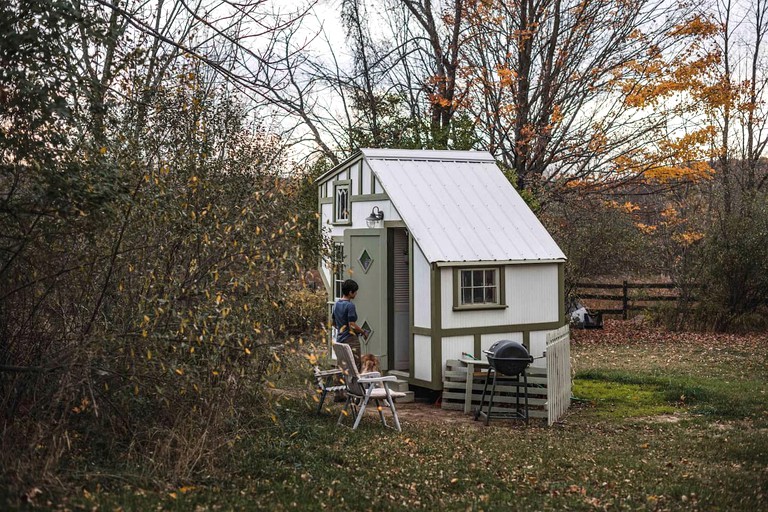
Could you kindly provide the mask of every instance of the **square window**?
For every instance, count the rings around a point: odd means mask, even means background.
[[[457,277],[459,281],[458,300],[458,306],[468,306],[501,305],[499,274],[499,269],[494,268],[492,269],[462,269],[457,272]]]

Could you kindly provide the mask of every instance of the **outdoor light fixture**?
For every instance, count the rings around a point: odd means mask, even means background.
[[[383,222],[384,214],[378,207],[379,206],[374,206],[370,215],[366,219],[367,226],[370,228],[379,228],[383,226]]]

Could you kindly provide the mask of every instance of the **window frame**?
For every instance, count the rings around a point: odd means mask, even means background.
[[[346,270],[344,260],[344,246],[343,242],[333,242],[333,245],[331,257],[331,285],[333,298],[334,302],[338,300],[342,297],[341,286],[345,279],[345,274]]]
[[[332,224],[337,225],[348,225],[352,224],[352,180],[338,180],[333,182],[332,193],[333,208],[332,215],[333,215]],[[338,204],[338,190],[344,188],[347,190],[347,218],[343,219],[339,219]]]
[[[469,267],[454,267],[453,272],[453,311],[474,310],[484,310],[503,309],[507,308],[505,292],[505,266],[478,265]],[[462,272],[473,272],[475,271],[494,271],[495,278],[496,298],[496,302],[489,302],[465,304],[462,303],[463,290],[462,281]],[[480,288],[471,285],[469,289]]]

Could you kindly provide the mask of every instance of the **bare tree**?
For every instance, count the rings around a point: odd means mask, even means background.
[[[489,149],[516,172],[523,188],[585,178],[637,176],[660,162],[643,151],[645,164],[637,166],[632,173],[617,172],[616,158],[632,157],[642,145],[655,146],[669,135],[670,114],[681,113],[666,106],[656,109],[660,96],[685,88],[685,83],[656,88],[659,97],[654,98],[654,86],[665,81],[662,70],[672,76],[676,63],[683,64],[704,56],[686,53],[699,34],[681,28],[693,19],[692,11],[658,0],[635,0],[630,2],[549,0],[542,1],[525,0],[518,2],[474,2],[467,16],[467,34],[461,49],[467,72],[473,82],[473,111],[478,119]]]

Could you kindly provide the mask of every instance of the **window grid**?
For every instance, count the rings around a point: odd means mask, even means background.
[[[335,243],[333,248],[332,261],[332,267],[334,279],[334,299],[337,300],[342,297],[342,293],[341,289],[345,274],[344,261],[344,246],[340,243]]]
[[[460,271],[460,305],[475,305],[500,304],[499,298],[498,269],[468,269]]]
[[[350,218],[350,213],[349,209],[350,205],[349,184],[337,184],[334,188],[334,222],[343,223],[349,222]]]

